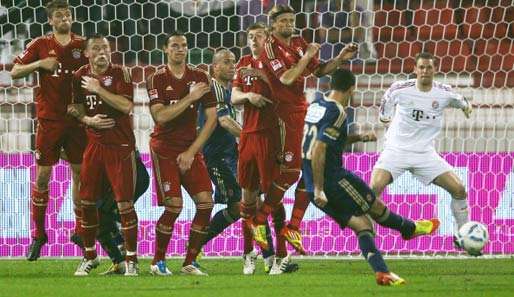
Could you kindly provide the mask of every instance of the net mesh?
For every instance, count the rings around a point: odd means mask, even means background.
[[[296,28],[307,41],[321,43],[320,58],[326,60],[336,56],[347,42],[359,43],[358,56],[345,65],[357,75],[358,87],[349,113],[351,130],[359,132],[374,130],[379,137],[379,142],[353,145],[345,156],[345,166],[369,180],[371,170],[383,145],[383,127],[378,122],[378,106],[383,93],[393,82],[411,77],[415,54],[424,50],[434,53],[439,62],[438,80],[454,85],[456,90],[471,100],[475,109],[470,120],[465,120],[460,110],[447,110],[443,129],[436,146],[467,186],[472,219],[486,224],[490,233],[490,242],[484,251],[489,254],[508,254],[514,250],[511,239],[514,222],[514,122],[512,118],[514,75],[514,7],[512,1],[475,0],[383,1],[359,0],[347,1],[289,1],[296,11]],[[206,68],[215,50],[222,47],[230,49],[238,57],[247,54],[245,28],[257,21],[268,22],[265,14],[274,3],[288,3],[288,1],[159,1],[70,0],[75,20],[71,30],[82,35],[100,32],[108,36],[113,50],[113,62],[129,66],[137,89],[135,98],[134,127],[138,147],[148,168],[152,166],[148,156],[148,143],[153,124],[149,111],[144,78],[165,61],[161,48],[166,34],[176,29],[186,32],[190,50],[188,62]],[[44,7],[46,1],[36,0],[2,1],[0,8],[0,86],[0,257],[22,256],[26,251],[30,234],[29,209],[30,186],[35,177],[34,146],[35,122],[33,96],[38,76],[13,81],[9,74],[13,60],[30,40],[50,31]],[[392,210],[413,219],[439,217],[443,223],[439,233],[434,236],[405,242],[393,231],[377,228],[379,247],[388,255],[418,254],[427,255],[455,253],[452,245],[453,221],[449,205],[451,196],[439,188],[420,184],[407,173],[392,184],[383,197]],[[80,251],[68,241],[74,222],[71,198],[70,172],[64,162],[55,167],[51,181],[47,225],[50,242],[44,247],[43,254],[57,257],[80,255]],[[354,254],[358,252],[358,242],[349,229],[342,231],[319,211],[310,205],[302,226],[305,246],[311,254],[324,255]],[[136,205],[140,220],[139,247],[141,255],[149,255],[153,253],[154,224],[163,210],[156,206],[154,183]],[[208,255],[240,255],[242,250],[241,228],[238,222],[205,248]],[[171,255],[182,255],[185,249],[189,223],[194,214],[194,204],[186,198],[183,212],[179,218],[169,249]],[[310,101],[327,91],[327,79],[310,77],[306,80],[305,89]],[[293,201],[291,189],[284,200],[289,218]]]

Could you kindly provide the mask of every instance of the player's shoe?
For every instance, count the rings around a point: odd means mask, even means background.
[[[198,268],[193,265],[188,265],[181,268],[181,273],[185,275],[200,276],[208,276],[208,274],[203,272]]]
[[[250,275],[254,274],[255,270],[255,262],[257,258],[257,256],[254,250],[253,250],[247,254],[243,255],[243,274],[246,275]]]
[[[283,271],[285,273],[291,273],[295,272],[299,269],[299,265],[296,263],[294,263],[290,261],[285,265],[285,267]]]
[[[105,271],[99,274],[104,276],[115,275],[124,275],[125,273],[126,268],[125,265],[125,261],[123,261],[119,263],[112,263],[110,267]]]
[[[27,254],[27,260],[30,261],[35,261],[40,257],[41,249],[48,241],[48,238],[46,234],[42,237],[32,239],[32,242],[29,247]]]
[[[253,236],[254,240],[259,246],[262,250],[268,250],[267,234],[265,225],[259,225],[255,224],[253,220],[249,219],[247,222],[252,231]]]
[[[125,271],[124,276],[138,276],[139,272],[139,270],[138,263],[134,261],[125,261]]]
[[[273,255],[270,256],[266,258],[263,258],[264,264],[264,271],[265,273],[269,273],[273,265],[275,256]]]
[[[269,273],[271,275],[277,275],[286,272],[288,266],[290,262],[290,255],[285,256],[287,257],[282,258],[275,256],[274,263]]]
[[[88,276],[91,271],[92,270],[99,266],[100,263],[98,257],[94,258],[96,259],[89,260],[85,258],[82,259],[74,274],[76,276]]]
[[[406,281],[405,280],[394,273],[390,272],[377,272],[376,275],[376,281],[378,285],[385,286],[396,286],[405,285]]]
[[[306,255],[306,252],[303,246],[301,233],[297,230],[292,229],[287,227],[288,226],[284,226],[281,231],[281,235],[283,235],[288,242],[293,246],[296,251],[302,255]]]
[[[440,224],[440,221],[436,218],[432,218],[434,219],[427,220],[423,220],[415,221],[415,230],[413,235],[409,237],[405,236],[402,236],[404,240],[408,240],[422,235],[426,235],[433,234],[438,228]]]
[[[160,260],[154,265],[150,265],[150,273],[155,276],[171,276],[172,274],[172,272],[168,269],[165,261],[164,260]]]

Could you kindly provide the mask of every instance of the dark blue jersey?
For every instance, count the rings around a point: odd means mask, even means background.
[[[203,149],[203,153],[208,163],[213,160],[217,159],[221,159],[227,156],[233,157],[237,159],[237,145],[235,137],[218,123],[215,129],[206,143]],[[235,112],[231,104],[231,86],[225,88],[219,83],[216,80],[212,79],[212,91],[215,95],[217,103],[216,107],[218,119],[224,116],[229,116],[235,119]],[[199,119],[199,124],[200,128],[204,126],[205,120],[204,111],[203,113],[203,106],[200,110]]]
[[[304,135],[302,144],[303,172],[303,176],[307,192],[314,192],[313,175],[311,164],[312,157],[311,153],[315,140],[321,141],[327,144],[325,160],[325,186],[331,179],[336,178],[338,172],[342,171],[342,156],[345,140],[346,142],[347,130],[346,117],[344,107],[339,103],[333,100],[327,98],[323,98],[314,101],[309,107],[305,118]]]

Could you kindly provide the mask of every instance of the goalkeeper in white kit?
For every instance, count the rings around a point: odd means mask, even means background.
[[[472,110],[472,106],[462,95],[455,93],[449,85],[434,81],[435,67],[435,57],[429,53],[420,53],[415,58],[416,64],[414,71],[418,78],[393,83],[389,89],[385,92],[380,109],[380,121],[389,126],[385,135],[384,148],[373,170],[371,180],[371,187],[379,198],[385,187],[399,177],[406,171],[410,171],[418,180],[427,185],[432,183],[441,187],[450,193],[452,197],[451,206],[452,213],[458,228],[469,221],[466,190],[462,182],[454,172],[452,167],[436,152],[434,143],[443,126],[443,114],[445,107],[461,108],[468,119]],[[457,243],[456,247],[460,248]]]

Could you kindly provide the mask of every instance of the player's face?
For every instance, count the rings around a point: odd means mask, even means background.
[[[279,15],[272,25],[275,32],[285,38],[288,38],[293,35],[295,27],[295,17],[293,13],[286,13]]]
[[[415,69],[415,72],[417,76],[417,80],[422,84],[426,85],[432,83],[435,72],[434,60],[432,59],[426,59],[420,58],[422,59],[418,59]]]
[[[88,40],[88,44],[86,50],[86,57],[88,57],[91,64],[97,67],[103,67],[107,66],[110,62],[111,49],[108,40],[105,38],[98,38],[94,39]]]
[[[216,74],[216,77],[226,81],[229,81],[233,79],[235,72],[235,68],[236,62],[235,55],[232,53],[225,53],[214,66],[214,70]]]
[[[256,30],[251,30],[248,32],[247,41],[248,45],[251,49],[252,55],[257,56],[259,55],[261,51],[264,47],[265,42],[268,36],[267,33],[268,32],[264,29],[254,29]]]
[[[187,40],[185,36],[173,36],[169,38],[165,51],[167,55],[169,61],[175,64],[181,64],[185,62],[187,56],[188,48],[187,44]]]
[[[56,31],[61,34],[66,34],[70,32],[73,19],[72,14],[70,9],[61,8],[56,10],[55,10],[49,18],[49,23],[54,29]]]

